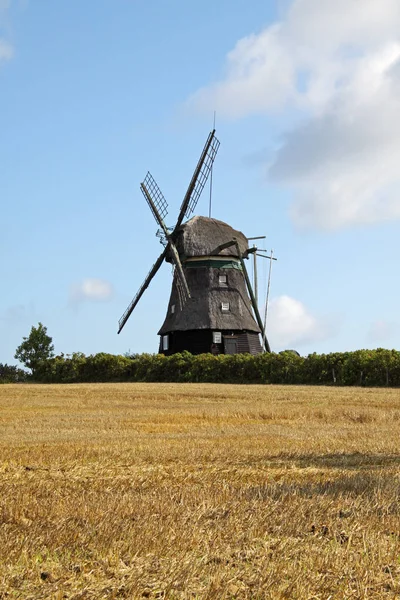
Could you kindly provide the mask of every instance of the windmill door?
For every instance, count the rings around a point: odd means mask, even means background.
[[[237,338],[233,337],[224,337],[224,353],[227,354],[234,354],[238,353],[238,342]]]

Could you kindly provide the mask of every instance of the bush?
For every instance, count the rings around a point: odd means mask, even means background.
[[[248,354],[222,355],[203,354],[194,356],[187,351],[169,356],[161,354],[148,354],[125,356],[102,353],[86,356],[80,352],[65,356],[61,354],[42,363],[34,378],[39,381],[56,383],[136,381],[145,382],[202,382],[225,383],[298,384],[333,385],[400,386],[400,352],[393,350],[379,349],[317,355],[316,352],[303,358],[292,351],[285,351],[278,354],[268,353],[253,356]],[[19,370],[26,377],[25,372]]]
[[[28,373],[22,369],[19,368],[13,365],[9,365],[0,363],[0,383],[20,383],[26,381],[28,378]]]

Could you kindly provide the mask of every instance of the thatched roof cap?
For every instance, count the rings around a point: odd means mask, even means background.
[[[211,256],[214,249],[218,246],[227,242],[231,241],[234,236],[237,240],[242,254],[248,249],[248,241],[242,232],[234,229],[227,224],[219,220],[202,216],[195,216],[185,223],[181,225],[177,232],[176,243],[177,249],[180,255],[186,257]],[[237,256],[237,251],[235,245],[221,251],[219,256]]]

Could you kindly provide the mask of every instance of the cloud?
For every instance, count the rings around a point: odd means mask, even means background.
[[[70,299],[74,304],[86,301],[107,301],[111,299],[113,295],[113,288],[111,283],[101,279],[91,278],[87,278],[82,281],[71,286],[70,293]]]
[[[400,218],[400,174],[397,162],[400,155],[400,1],[390,0],[294,0],[282,20],[239,41],[227,56],[225,76],[220,81],[199,90],[187,102],[196,110],[217,110],[219,114],[232,118],[241,118],[253,114],[267,115],[279,112],[282,117],[278,122],[294,124],[287,130],[282,129],[275,153],[266,165],[269,180],[290,187],[294,198],[290,213],[293,222],[300,228],[334,229]]]
[[[267,326],[267,335],[270,343],[273,348],[286,349],[319,341],[330,337],[332,332],[323,319],[315,316],[299,301],[286,295],[283,295],[272,300],[269,308]]]
[[[367,337],[369,341],[378,343],[386,341],[393,337],[397,333],[398,329],[397,324],[381,319],[377,320],[371,324]]]
[[[253,112],[265,112],[272,108],[278,107],[289,98],[291,94],[295,92],[293,66],[292,61],[280,41],[281,29],[280,25],[274,25],[257,36],[252,35],[239,41],[236,46],[227,56],[227,74],[223,81],[199,90],[189,101],[189,103],[207,111],[212,107],[218,112],[230,117],[241,117]]]

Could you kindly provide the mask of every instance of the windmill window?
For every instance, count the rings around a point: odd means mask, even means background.
[[[220,332],[213,332],[213,342],[214,344],[218,344],[222,343],[222,333]]]
[[[225,275],[219,275],[219,285],[222,287],[227,287],[227,275],[223,274]]]
[[[229,302],[222,302],[221,307],[222,312],[229,312],[230,310],[230,306]]]
[[[162,339],[162,343],[163,351],[168,351],[169,347],[169,335],[167,334],[168,335],[164,335]]]
[[[171,314],[174,314],[175,312],[175,304],[172,304],[171,307]]]

